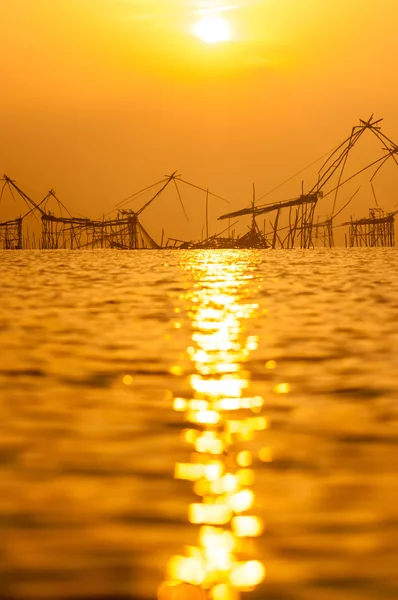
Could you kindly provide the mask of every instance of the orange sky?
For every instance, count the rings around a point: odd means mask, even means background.
[[[2,58],[2,88],[0,96],[0,170],[27,187],[37,201],[53,186],[66,205],[93,218],[109,211],[119,200],[176,169],[187,179],[209,188],[231,200],[231,207],[215,201],[210,209],[211,217],[248,204],[253,180],[259,196],[335,146],[359,120],[373,114],[384,118],[384,131],[398,143],[398,72],[395,65],[398,48],[398,3],[394,0],[239,0],[235,1],[155,0],[0,0],[2,19],[0,50]],[[200,237],[205,206],[203,195],[189,192],[183,195],[191,221],[187,224],[173,194],[153,206],[142,216],[143,223],[157,239],[163,226],[170,237]],[[229,20],[234,38],[228,43],[207,45],[192,35],[192,28],[209,10]],[[389,210],[396,202],[398,170],[389,169],[385,181],[380,178],[380,203]],[[368,196],[364,195],[351,210],[358,217],[367,213]],[[301,178],[275,198],[279,199],[300,193]],[[314,173],[303,176],[308,187],[312,186]],[[380,155],[377,143],[368,154]],[[223,226],[212,222],[212,231]]]

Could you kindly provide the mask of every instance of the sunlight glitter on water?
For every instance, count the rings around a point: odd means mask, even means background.
[[[129,252],[3,251],[1,257],[0,322],[1,363],[0,368],[0,590],[16,600],[75,600],[108,597],[117,600],[153,600],[172,556],[193,558],[186,547],[204,549],[199,533],[202,527],[223,529],[251,548],[241,562],[259,561],[266,570],[266,578],[250,592],[250,599],[317,600],[321,597],[345,600],[389,600],[398,596],[398,482],[398,260],[397,249],[374,249],[290,251]],[[229,525],[193,524],[188,521],[189,505],[202,505],[204,497],[223,497],[223,511],[233,514]],[[234,389],[238,394],[218,398],[192,388],[196,378],[247,382],[249,386]],[[173,599],[207,600],[208,591],[176,579]],[[238,514],[224,501],[245,489],[254,493],[252,508]],[[230,583],[220,583],[211,588],[214,599],[236,598],[239,590]],[[262,518],[265,533],[253,538],[237,537],[258,524],[244,517]],[[203,409],[218,414],[218,424],[198,424],[194,419]],[[235,450],[225,455],[225,446],[237,433],[240,438]],[[204,317],[197,314],[209,296],[214,303]],[[170,600],[170,585],[165,585],[158,598]],[[173,397],[184,401],[179,411],[173,410]],[[224,424],[226,440],[217,434]],[[200,329],[201,321],[216,321]],[[217,321],[224,324],[217,335]]]
[[[196,281],[194,289],[185,295],[184,300],[192,306],[189,312],[192,324],[192,345],[187,349],[196,371],[189,379],[193,398],[175,397],[173,405],[175,410],[184,414],[185,420],[195,428],[183,431],[183,441],[194,447],[190,463],[176,464],[174,477],[192,482],[194,492],[201,502],[191,503],[188,509],[188,520],[198,528],[198,545],[187,549],[185,555],[175,556],[170,559],[167,569],[168,580],[159,590],[159,600],[178,598],[184,600],[192,597],[193,589],[184,587],[189,584],[213,600],[237,599],[240,591],[250,591],[265,578],[265,566],[253,556],[254,549],[249,540],[262,535],[264,528],[262,519],[255,515],[255,493],[249,486],[253,486],[254,478],[242,478],[241,474],[252,462],[252,453],[241,445],[251,439],[255,431],[267,429],[267,420],[261,416],[250,416],[262,410],[264,402],[262,397],[247,397],[243,394],[249,386],[248,375],[243,368],[250,351],[257,348],[256,337],[245,335],[243,320],[253,318],[258,306],[249,301],[247,266],[237,266],[220,255],[219,260],[201,261],[190,265]]]

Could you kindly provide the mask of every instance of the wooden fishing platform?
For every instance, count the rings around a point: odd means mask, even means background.
[[[264,204],[257,203],[253,184],[253,198],[249,206],[220,215],[217,220],[241,219],[248,215],[252,221],[243,235],[231,234],[231,225],[215,235],[209,235],[208,210],[209,196],[229,202],[206,189],[186,181],[176,171],[162,180],[133,194],[118,204],[106,218],[96,219],[72,215],[52,189],[39,203],[35,201],[11,179],[4,174],[0,197],[0,203],[6,188],[15,200],[17,194],[27,210],[15,218],[0,221],[0,248],[8,250],[37,247],[41,249],[90,249],[107,248],[123,250],[154,249],[218,249],[223,248],[262,249],[282,249],[326,247],[334,247],[334,232],[336,219],[351,203],[361,186],[338,208],[339,199],[346,184],[369,169],[373,169],[370,182],[376,206],[370,208],[369,217],[347,221],[337,226],[349,226],[349,232],[345,244],[350,247],[395,246],[395,217],[398,211],[385,213],[378,204],[373,185],[375,178],[386,163],[393,161],[398,166],[398,146],[381,131],[381,119],[375,121],[372,116],[367,120],[360,120],[359,125],[353,127],[349,136],[327,155],[318,172],[316,183],[305,193],[303,183],[300,195],[290,199]],[[156,242],[140,221],[141,214],[172,184],[185,216],[188,220],[180,190],[181,183],[206,193],[205,238],[199,241],[185,241],[175,238],[168,238],[167,244],[163,245],[164,229],[160,243]],[[355,174],[345,177],[348,156],[367,130],[382,144],[383,156],[358,170]],[[25,223],[32,214],[41,226],[37,246],[34,235],[32,245],[24,232]],[[137,211],[125,206],[148,190],[157,190]],[[321,217],[316,213],[320,205],[324,206],[326,197],[333,200],[331,212]],[[261,216],[263,223],[262,228],[257,223]],[[265,216],[270,217],[267,225]]]
[[[398,214],[398,209],[397,211],[385,214],[382,209],[369,209],[370,217],[357,220],[351,220],[341,225],[349,227],[348,244],[349,247],[391,247],[395,246],[395,215]],[[347,235],[346,237],[346,246],[347,244]]]

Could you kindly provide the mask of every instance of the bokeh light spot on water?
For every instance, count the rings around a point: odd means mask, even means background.
[[[280,394],[288,394],[290,391],[290,384],[288,383],[280,383],[276,385],[275,384],[274,389],[275,393]]]
[[[174,366],[170,367],[170,372],[172,375],[179,376],[183,375],[184,371],[183,367],[182,367],[178,365],[172,365]]]
[[[214,455],[220,454],[224,451],[225,445],[221,439],[214,438],[208,435],[203,435],[196,439],[195,444],[195,448],[198,452],[203,453],[216,454]],[[210,431],[205,433],[211,433]]]
[[[255,474],[253,469],[242,469],[238,471],[237,476],[238,481],[240,485],[245,486],[252,486],[255,480]]]
[[[277,364],[275,360],[270,360],[265,363],[266,370],[267,369],[272,370],[277,368]]]
[[[168,566],[168,574],[171,579],[192,583],[194,585],[200,585],[203,581],[206,575],[204,561],[198,557],[190,557],[176,556],[171,559]]]
[[[261,535],[264,530],[264,526],[262,521],[259,517],[253,516],[248,516],[237,516],[232,519],[232,529],[235,534],[239,537],[257,537]]]
[[[257,585],[263,581],[265,574],[265,568],[260,562],[256,561],[249,561],[249,562],[238,565],[235,567],[231,574],[231,581],[234,586],[240,589],[245,589],[250,588]]]
[[[230,506],[235,513],[239,513],[244,512],[251,508],[254,503],[254,493],[250,490],[246,489],[240,491],[233,495],[229,497],[228,502]]]
[[[197,439],[200,435],[199,431],[195,429],[184,429],[182,433],[182,437],[184,442],[194,445]],[[179,409],[174,409],[177,410]]]
[[[182,412],[186,410],[188,406],[188,401],[182,398],[174,398],[173,403],[173,407],[175,411],[180,411]]]
[[[168,582],[160,586],[158,593],[158,600],[208,600],[208,597],[205,591],[201,588],[192,584],[178,582]]]
[[[239,452],[237,456],[237,464],[242,467],[247,467],[251,465],[252,463],[252,452],[248,450],[244,450],[244,451]]]
[[[219,584],[212,589],[211,594],[211,600],[239,600],[239,593],[237,589],[231,585],[225,584]]]
[[[200,411],[189,411],[186,415],[185,419],[189,422],[205,425],[205,424],[214,425],[218,423],[221,419],[220,415],[217,411],[211,410],[202,410]]]
[[[263,462],[272,462],[272,449],[269,447],[263,447],[259,452],[259,459]]]
[[[227,524],[230,521],[232,512],[228,505],[220,504],[191,504],[189,507],[189,521],[194,524],[200,524],[223,525]]]

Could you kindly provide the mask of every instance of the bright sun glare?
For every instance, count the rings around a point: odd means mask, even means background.
[[[196,24],[194,28],[194,34],[206,43],[212,43],[225,42],[231,39],[231,32],[229,24],[226,20],[220,17],[207,17]]]

